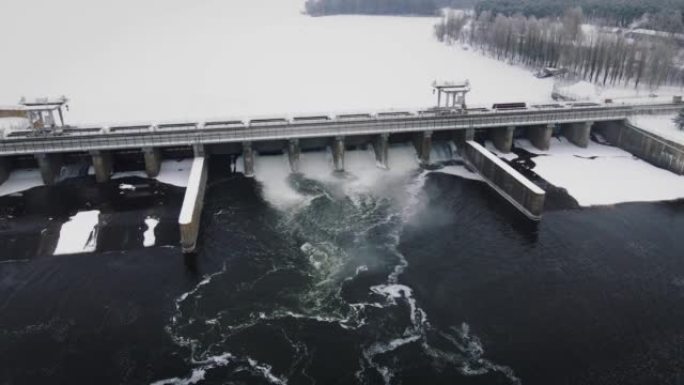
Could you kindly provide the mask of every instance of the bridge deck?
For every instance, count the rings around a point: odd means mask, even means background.
[[[283,140],[301,138],[367,135],[375,134],[489,128],[493,127],[543,125],[551,123],[572,123],[592,121],[611,121],[622,120],[635,114],[670,112],[678,111],[684,105],[668,103],[664,104],[617,105],[556,105],[533,107],[517,110],[502,110],[477,109],[462,113],[455,113],[443,115],[428,111],[421,113],[397,112],[392,113],[340,115],[334,118],[324,116],[308,119],[257,119],[247,123],[237,120],[201,123],[187,122],[166,124],[157,126],[87,127],[68,127],[57,133],[33,137],[30,132],[8,135],[0,141],[0,156],[25,154],[73,152],[151,147],[165,147],[252,141]]]

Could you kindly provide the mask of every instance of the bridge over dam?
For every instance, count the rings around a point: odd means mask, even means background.
[[[179,222],[183,251],[195,251],[203,198],[207,176],[205,158],[215,154],[241,155],[245,176],[254,175],[254,153],[287,153],[292,172],[298,172],[300,151],[331,149],[335,171],[344,172],[344,149],[369,145],[373,146],[380,167],[392,168],[387,149],[390,143],[413,142],[421,165],[429,165],[432,140],[454,141],[467,166],[479,173],[491,187],[530,219],[539,220],[543,211],[545,192],[480,145],[485,140],[491,140],[498,150],[505,153],[511,151],[514,135],[526,135],[533,145],[543,150],[548,150],[553,135],[563,135],[571,142],[581,147],[588,146],[592,130],[604,131],[608,140],[657,165],[684,174],[684,150],[675,146],[653,145],[648,142],[659,138],[641,139],[638,132],[624,123],[632,115],[675,113],[684,107],[680,98],[674,98],[671,103],[614,104],[610,103],[560,103],[502,108],[430,109],[425,110],[348,113],[331,115],[319,114],[305,116],[218,120],[214,121],[98,126],[93,125],[48,127],[4,132],[0,141],[0,182],[4,182],[11,169],[31,164],[39,168],[45,185],[56,183],[62,164],[88,159],[94,170],[97,182],[107,182],[117,167],[115,162],[123,154],[140,157],[149,176],[157,176],[163,157],[195,157]],[[635,131],[625,135],[620,134],[622,129]],[[630,138],[628,146],[624,138]]]

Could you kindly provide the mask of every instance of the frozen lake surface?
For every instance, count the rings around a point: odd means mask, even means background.
[[[473,89],[469,97],[470,104],[490,104],[496,101],[534,101],[550,99],[552,81],[536,79],[530,72],[463,49],[442,44],[433,37],[432,26],[438,19],[426,17],[374,17],[348,16],[313,18],[301,14],[303,0],[212,0],[193,2],[185,0],[121,1],[112,4],[80,0],[8,0],[0,17],[0,36],[13,36],[21,29],[21,37],[3,42],[3,56],[18,59],[0,61],[0,102],[13,103],[23,95],[30,97],[67,95],[72,101],[68,122],[148,121],[270,114],[424,107],[436,103],[430,85],[436,79],[449,80],[470,79]]]

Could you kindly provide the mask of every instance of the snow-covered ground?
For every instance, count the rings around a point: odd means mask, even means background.
[[[678,129],[674,121],[676,114],[671,114],[667,115],[644,115],[634,116],[629,119],[631,124],[646,131],[648,131],[666,139],[679,143],[684,144],[684,130]]]
[[[10,173],[8,180],[1,184],[0,185],[0,196],[9,195],[27,190],[39,186],[44,185],[39,170],[35,169],[30,170],[15,170]]]
[[[580,148],[561,137],[552,139],[550,151],[542,151],[536,148],[527,139],[516,139],[515,146],[539,155],[531,160],[536,164],[533,171],[555,186],[565,188],[572,197],[582,206],[608,205],[626,202],[662,201],[684,198],[684,177],[653,166],[616,147],[591,142],[587,149]],[[508,154],[503,158],[515,160],[516,155]],[[486,147],[492,152],[497,153],[491,144]]]
[[[664,103],[671,102],[673,96],[684,94],[684,87],[664,86],[654,90],[647,86],[642,86],[638,88],[619,86],[599,86],[586,81],[578,81],[572,82],[558,81],[554,87],[554,91],[560,95],[566,98],[579,101],[602,102],[610,98],[615,103],[635,104],[638,103]]]
[[[454,80],[469,78],[474,89],[468,98],[471,104],[490,104],[497,101],[537,101],[550,99],[552,79],[535,79],[530,71],[438,42],[433,36],[433,26],[439,19],[430,17],[383,17],[341,16],[314,18],[301,14],[305,0],[166,0],[99,2],[84,0],[4,0],[0,17],[0,36],[14,36],[3,41],[3,56],[13,60],[0,60],[0,102],[13,103],[22,96],[65,95],[71,99],[67,122],[100,122],[147,121],[323,111],[354,110],[432,106],[436,100],[430,85],[435,79]]]
[[[54,252],[54,255],[72,254],[86,252],[91,252],[96,249],[97,231],[97,226],[99,222],[99,216],[100,212],[96,210],[80,212],[70,218],[70,220],[63,224],[60,233],[58,243]]]

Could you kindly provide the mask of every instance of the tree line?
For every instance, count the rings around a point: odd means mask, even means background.
[[[442,7],[466,8],[470,8],[474,7],[477,0],[307,0],[305,4],[305,9],[308,14],[314,16],[349,14],[388,15],[437,15]]]
[[[655,29],[668,31],[667,26],[674,19],[673,15],[679,18],[678,23],[682,24],[682,12],[684,12],[684,0],[479,0],[475,7],[476,15],[486,11],[494,15],[502,14],[506,16],[511,16],[518,14],[540,18],[551,17],[561,17],[567,9],[581,7],[586,15],[593,19],[599,19],[618,26],[625,27],[647,15],[651,15],[651,20],[657,23],[662,22],[662,25],[652,25]]]
[[[460,13],[448,13],[435,27],[435,35],[442,41],[461,41],[496,58],[530,66],[563,68],[578,77],[596,83],[606,85],[632,85],[636,87],[646,84],[654,88],[664,84],[684,85],[684,73],[673,61],[679,50],[675,43],[667,40],[633,40],[621,34],[598,32],[584,33],[582,28],[584,13],[579,7],[567,11],[561,18],[540,18],[518,14],[511,16],[500,14],[495,16],[489,11],[483,11],[473,17]]]

